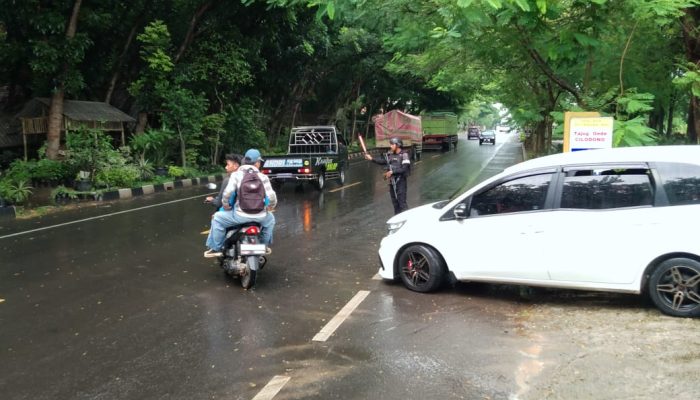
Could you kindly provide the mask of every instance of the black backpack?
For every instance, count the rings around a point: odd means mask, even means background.
[[[265,208],[265,201],[266,193],[264,184],[254,169],[248,169],[244,174],[237,195],[240,208],[244,213],[256,214],[262,212]]]

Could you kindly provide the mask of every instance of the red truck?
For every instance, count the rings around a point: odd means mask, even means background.
[[[403,149],[410,152],[411,156],[414,160],[420,159],[422,153],[423,143],[421,118],[398,110],[392,110],[386,113],[377,115],[373,117],[375,129],[376,148],[389,149],[389,140],[393,137],[400,137],[403,143]]]

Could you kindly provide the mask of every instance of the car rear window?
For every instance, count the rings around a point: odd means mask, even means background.
[[[648,168],[592,168],[590,169],[578,169],[565,171],[560,207],[574,209],[605,209],[631,207],[651,205],[653,201],[653,187]]]
[[[691,164],[673,163],[663,163],[656,166],[659,174],[670,205],[700,204],[700,166]]]

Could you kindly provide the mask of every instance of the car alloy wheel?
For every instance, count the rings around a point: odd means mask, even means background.
[[[700,263],[691,259],[681,258],[675,258],[663,262],[653,272],[649,280],[649,293],[652,300],[661,311],[669,315],[683,317],[693,317],[700,316]]]
[[[403,250],[398,261],[398,272],[404,284],[408,289],[420,292],[428,292],[436,290],[442,283],[445,269],[444,262],[437,252],[430,247],[423,245],[412,245]]]

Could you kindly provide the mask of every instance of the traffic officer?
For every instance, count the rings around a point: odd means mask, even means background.
[[[395,215],[407,210],[406,194],[407,196],[407,178],[410,173],[411,162],[409,154],[402,149],[403,144],[401,139],[397,137],[392,137],[389,142],[390,146],[389,152],[381,156],[373,157],[366,153],[364,158],[377,164],[388,166],[388,170],[384,174],[384,179],[389,181],[389,188],[390,196],[394,207]]]

